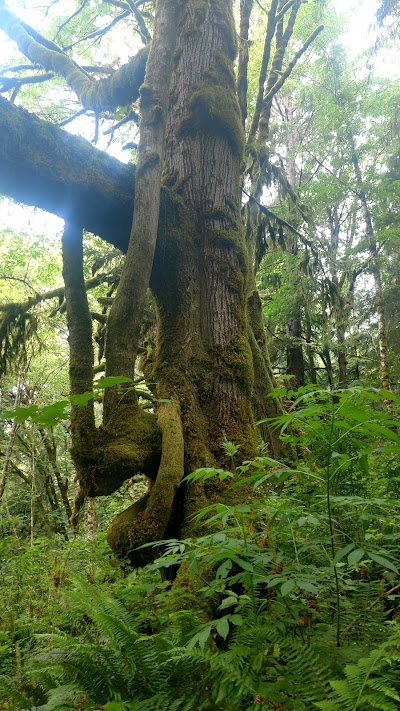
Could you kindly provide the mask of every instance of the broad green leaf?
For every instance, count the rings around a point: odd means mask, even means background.
[[[247,571],[252,572],[254,571],[254,567],[252,563],[249,562],[235,556],[234,555],[233,559],[241,568]]]
[[[230,596],[230,597],[225,598],[221,604],[218,608],[219,610],[223,610],[227,608],[237,604],[238,600],[236,597],[234,597]]]
[[[228,617],[224,617],[220,619],[219,619],[216,626],[217,633],[224,639],[226,639],[229,632],[229,624]]]
[[[297,580],[297,583],[298,587],[305,591],[315,594],[317,594],[319,591],[318,587],[317,587],[312,583],[310,581],[304,580]]]
[[[354,549],[348,556],[348,563],[350,566],[354,565],[360,561],[363,557],[365,553],[365,550],[361,549]]]
[[[200,648],[204,649],[206,643],[210,635],[212,628],[212,624],[207,624],[206,626],[190,639],[187,646],[190,650],[197,645],[195,644],[199,644]]]
[[[11,409],[5,411],[0,415],[1,419],[11,419],[20,424],[24,422],[37,413],[39,409],[37,405],[30,405],[30,406]]]
[[[216,572],[216,578],[219,579],[225,579],[228,575],[231,570],[233,565],[232,560],[228,559],[227,559],[219,566]]]
[[[333,565],[335,565],[344,557],[350,553],[355,547],[355,543],[350,543],[337,551],[334,558],[332,562]]]
[[[368,552],[369,558],[381,565],[381,566],[394,572],[397,574],[400,573],[398,569],[391,561],[384,557],[378,554],[370,552]]]
[[[281,594],[283,597],[291,593],[295,587],[295,581],[294,579],[290,579],[285,581],[282,585],[280,590]]]
[[[115,385],[132,383],[132,379],[122,376],[115,376],[111,377],[104,377],[100,379],[94,383],[94,387],[98,389],[103,389],[115,386]]]

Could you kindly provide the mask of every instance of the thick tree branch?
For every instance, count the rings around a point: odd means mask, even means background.
[[[133,58],[110,76],[95,82],[71,59],[51,42],[51,49],[35,39],[33,30],[28,32],[26,24],[21,22],[4,4],[4,0],[0,0],[0,27],[11,39],[15,41],[20,51],[34,63],[40,65],[48,72],[52,72],[64,78],[69,87],[74,91],[84,107],[92,109],[97,112],[108,110],[113,110],[119,106],[128,104],[137,99],[139,94],[139,88],[143,82],[148,51],[145,47],[137,53]]]
[[[134,177],[134,166],[125,164],[97,149],[84,139],[74,136],[51,124],[40,119],[0,97],[0,193],[24,204],[38,207],[67,220],[73,218],[77,224],[101,237],[123,251],[127,249],[133,209]]]
[[[122,375],[133,377],[144,307],[152,269],[158,229],[161,181],[165,142],[165,130],[170,81],[172,74],[179,10],[174,3],[168,3],[158,0],[157,4],[153,38],[147,65],[145,83],[141,91],[141,117],[133,220],[130,240],[118,290],[109,314],[106,341],[106,376]],[[104,395],[104,417],[106,422],[113,413],[117,393],[111,387]]]
[[[270,59],[272,42],[274,36],[276,25],[276,14],[278,6],[278,0],[272,0],[270,9],[268,15],[266,34],[264,45],[263,56],[259,75],[258,86],[258,91],[255,109],[249,135],[249,142],[253,139],[257,131],[261,113],[264,93],[264,88]]]
[[[248,80],[249,46],[249,30],[251,13],[253,6],[253,0],[242,0],[240,7],[240,27],[239,32],[240,38],[237,87],[238,99],[242,117],[242,121],[243,127],[245,127],[247,115],[247,102]]]

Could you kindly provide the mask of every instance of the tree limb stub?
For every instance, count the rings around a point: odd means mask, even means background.
[[[84,139],[75,136],[15,106],[0,96],[0,193],[19,202],[51,212],[66,220],[73,219],[76,224],[104,239],[122,251],[126,251],[129,239],[133,208],[135,166],[127,165],[97,149]]]
[[[148,52],[147,48],[142,49],[126,64],[121,67],[109,77],[95,82],[69,57],[60,50],[51,49],[36,41],[19,20],[4,4],[2,0],[0,0],[0,28],[15,42],[22,53],[34,63],[64,78],[69,87],[73,90],[84,107],[98,112],[106,110],[114,110],[119,106],[126,105],[136,100],[139,95],[139,90],[144,78]]]

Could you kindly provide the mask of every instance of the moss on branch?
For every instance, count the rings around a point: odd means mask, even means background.
[[[15,15],[3,5],[0,9],[0,27],[17,45],[19,49],[32,63],[40,65],[46,70],[64,78],[69,87],[73,90],[84,107],[99,112],[107,110],[113,110],[120,106],[126,105],[136,100],[139,95],[139,90],[144,78],[148,52],[148,48],[143,48],[126,64],[121,67],[109,77],[94,82],[70,57],[60,50],[47,48],[31,37]]]

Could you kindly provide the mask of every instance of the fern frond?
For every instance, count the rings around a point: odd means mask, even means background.
[[[314,705],[322,711],[355,711],[396,711],[400,705],[400,630],[396,627],[388,641],[382,644],[376,649],[371,651],[370,656],[359,659],[356,665],[346,665],[345,670],[345,679],[331,681],[330,684],[334,694],[333,702],[318,702]]]

